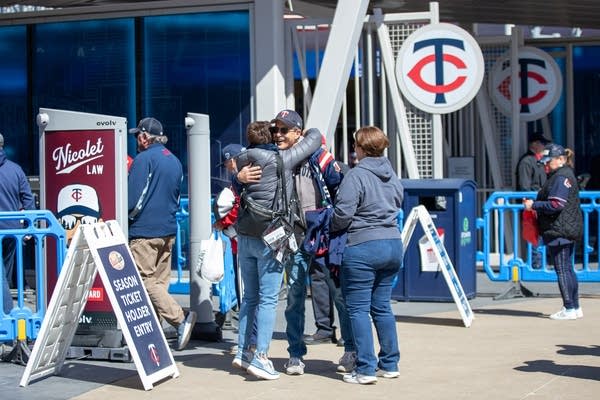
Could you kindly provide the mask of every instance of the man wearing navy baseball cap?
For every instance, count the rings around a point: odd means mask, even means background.
[[[221,162],[217,166],[224,165],[230,172],[234,172],[234,168],[227,165],[232,163],[229,161],[234,161],[239,154],[246,149],[240,144],[233,143],[229,144],[222,148],[221,153]]]
[[[285,127],[290,128],[294,128],[302,130],[303,126],[303,121],[299,114],[293,110],[286,109],[279,112],[275,118],[270,122],[274,123],[277,121],[281,122]]]
[[[159,136],[163,135],[163,127],[161,123],[156,119],[152,117],[146,117],[139,121],[139,123],[137,127],[129,130],[129,133],[137,135],[140,133],[146,133],[150,135]]]
[[[185,312],[181,306],[168,292],[172,250],[177,230],[176,214],[179,208],[180,191],[183,178],[183,168],[178,158],[165,147],[167,140],[161,122],[151,116],[141,120],[136,128],[130,130],[136,137],[139,152],[132,162],[128,178],[129,246],[134,259],[152,303],[160,318],[165,320],[177,330],[176,350],[182,350],[186,347],[197,319],[196,311]]]

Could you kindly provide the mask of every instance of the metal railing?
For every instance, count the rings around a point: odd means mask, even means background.
[[[524,249],[521,238],[521,215],[524,208],[522,204],[522,198],[536,198],[536,192],[494,192],[488,198],[483,208],[483,217],[477,219],[477,228],[482,231],[482,243],[483,249],[476,254],[476,260],[483,263],[483,268],[491,281],[503,281],[514,280],[543,282],[557,280],[556,274],[547,262],[546,248],[541,244],[537,249],[541,254],[541,264],[539,269],[532,266],[534,248],[528,243]],[[600,192],[580,191],[581,208],[583,213],[583,236],[582,241],[577,243],[576,250],[574,255],[575,271],[580,282],[600,282],[600,271],[598,267],[600,246],[599,242],[600,232]]]
[[[16,271],[16,301],[8,315],[0,309],[0,342],[7,342],[16,340],[36,339],[40,329],[46,310],[46,267],[48,254],[55,254],[57,269],[62,266],[66,252],[67,245],[66,232],[52,212],[45,210],[34,210],[30,211],[10,212],[0,212],[0,222],[9,223],[20,226],[15,228],[0,229],[0,241],[7,240],[15,241],[15,254],[14,267]],[[25,276],[25,266],[32,268],[31,263],[35,272],[35,311],[25,304],[26,283]],[[26,254],[25,250],[26,245],[33,246],[33,257],[29,257],[25,264]],[[48,252],[44,250],[52,246],[56,247],[56,252]],[[0,257],[1,274],[5,274],[2,258]],[[0,286],[0,298],[3,293],[4,287]]]

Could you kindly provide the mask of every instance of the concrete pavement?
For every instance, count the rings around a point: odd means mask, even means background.
[[[540,297],[494,301],[491,296],[505,291],[508,283],[492,283],[480,274],[478,278],[478,296],[470,302],[476,317],[470,328],[465,328],[453,303],[424,303],[400,302],[393,304],[397,320],[401,351],[400,378],[389,380],[380,378],[377,384],[365,386],[344,383],[335,368],[343,349],[331,344],[309,346],[309,353],[305,359],[306,373],[302,376],[282,376],[278,381],[261,381],[231,367],[232,356],[229,351],[236,339],[234,331],[225,331],[223,343],[192,342],[186,351],[173,352],[181,377],[157,383],[152,391],[145,392],[132,363],[80,360],[67,360],[61,374],[33,382],[26,389],[18,386],[24,367],[0,362],[0,385],[4,397],[14,399],[59,399],[104,400],[108,398],[134,399],[310,399],[335,398],[340,400],[373,398],[434,399],[600,399],[600,284],[581,284],[584,318],[574,321],[553,321],[546,317],[560,308],[561,302],[555,283],[526,285]],[[276,369],[282,371],[287,358],[283,313],[284,303],[280,303],[276,330],[270,353]],[[307,333],[313,333],[312,311],[307,301]]]

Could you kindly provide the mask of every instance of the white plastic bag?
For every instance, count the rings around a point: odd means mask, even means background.
[[[196,264],[196,273],[202,278],[211,283],[218,283],[224,278],[224,256],[223,243],[220,234],[216,231],[212,233],[210,238],[202,241],[197,263]]]

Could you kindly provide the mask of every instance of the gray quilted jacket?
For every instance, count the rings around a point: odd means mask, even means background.
[[[277,152],[259,148],[250,148],[239,155],[235,161],[239,170],[249,164],[261,166],[262,174],[260,182],[252,184],[243,185],[243,189],[250,198],[264,207],[278,210],[282,209],[282,204],[273,205],[277,187],[277,163],[276,156]],[[282,160],[286,183],[286,193],[288,204],[292,198],[293,184],[292,171],[318,149],[321,144],[322,136],[319,130],[314,128],[308,130],[301,141],[290,149],[279,151]],[[250,236],[260,236],[265,227],[257,227],[247,216],[246,210],[241,206],[237,222],[237,229],[238,233]]]

